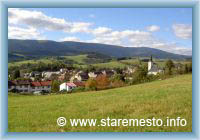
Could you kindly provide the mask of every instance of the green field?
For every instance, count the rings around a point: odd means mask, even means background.
[[[52,59],[48,58],[49,59],[44,58],[43,59],[37,60],[25,60],[17,62],[10,62],[8,63],[8,67],[13,66],[21,66],[21,65],[30,63],[31,64],[36,64],[40,62],[47,63],[45,64],[50,64],[54,62],[55,60],[56,59]]]
[[[81,132],[79,131],[88,132],[159,132],[192,132],[192,74],[178,76],[164,80],[156,81],[149,83],[142,84],[125,87],[106,90],[95,92],[88,92],[69,94],[57,95],[35,96],[9,95],[8,100],[8,124],[9,132]],[[161,118],[164,122],[166,117],[173,118],[181,117],[187,120],[187,126],[183,127],[155,127],[151,126],[137,127],[130,126],[124,127],[123,126],[117,127],[79,127],[81,126],[73,127],[69,126],[69,122],[65,127],[59,127],[56,122],[57,118],[63,116],[69,119],[80,118],[80,119],[84,118],[89,119],[89,118],[98,119],[106,118],[108,117],[117,119],[142,118],[146,119],[156,118]]]
[[[45,64],[50,64],[56,61],[56,59],[54,58],[41,58],[43,59],[35,60],[26,60],[15,62],[9,62],[8,64],[9,68],[11,66],[20,66],[20,65],[29,63],[32,64],[36,64],[40,62],[47,63]],[[87,55],[78,55],[76,56],[62,56],[65,58],[69,60],[72,60],[78,63],[84,63],[84,59],[88,58],[87,57]]]
[[[103,68],[124,68],[129,65],[125,64],[124,64],[119,61],[109,61],[111,62],[103,63],[93,64],[94,67]]]
[[[78,63],[84,63],[84,59],[88,58],[87,57],[87,55],[78,55],[74,56],[66,56],[64,57],[74,61]]]

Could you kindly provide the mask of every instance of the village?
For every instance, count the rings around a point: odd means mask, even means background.
[[[93,84],[94,86],[94,81],[90,81],[93,80],[97,80],[98,78],[102,79],[102,78],[113,79],[114,77],[118,77],[118,82],[114,81],[113,83],[118,86],[112,86],[115,87],[119,87],[124,85],[122,81],[129,81],[133,80],[134,73],[138,70],[140,66],[138,65],[133,65],[124,70],[118,71],[114,69],[104,69],[96,71],[93,70],[89,71],[85,71],[73,69],[62,68],[58,71],[42,71],[44,72],[33,71],[29,73],[20,73],[20,77],[27,80],[9,80],[8,83],[8,91],[10,92],[23,93],[44,94],[52,93],[53,83],[55,80],[58,81],[56,87],[57,85],[57,91],[61,92],[66,91],[66,92],[70,92],[78,88],[85,88],[86,84],[90,83],[89,88]],[[152,56],[151,56],[148,61],[147,70],[147,75],[152,76],[150,75],[154,76],[159,75],[164,73],[164,69],[160,68],[153,60]],[[176,69],[180,69],[181,65],[175,65]],[[106,81],[105,79],[103,80]]]

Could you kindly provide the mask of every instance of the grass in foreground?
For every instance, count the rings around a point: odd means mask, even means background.
[[[189,75],[185,75],[179,76],[165,80],[125,87],[95,92],[89,92],[61,95],[37,96],[13,96],[9,95],[8,100],[8,118],[9,132],[81,132],[150,132],[154,131],[161,132],[192,132],[192,74]],[[166,117],[173,118],[181,117],[187,119],[187,126],[183,127],[146,127],[135,127],[131,126],[127,127],[72,127],[68,124],[64,127],[58,127],[56,122],[57,118],[62,116],[73,119],[74,118],[87,118],[100,119],[108,117],[118,119],[139,118],[162,118],[164,121]]]

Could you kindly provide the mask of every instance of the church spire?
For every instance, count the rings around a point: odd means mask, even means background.
[[[151,54],[150,61],[153,62],[152,57],[152,56]]]

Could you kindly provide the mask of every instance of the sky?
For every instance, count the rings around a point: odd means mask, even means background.
[[[118,45],[125,47],[148,47],[160,49],[169,52],[175,53],[177,54],[192,55],[192,8],[8,8],[8,39],[28,39],[61,41],[76,41],[83,42],[100,43]]]

